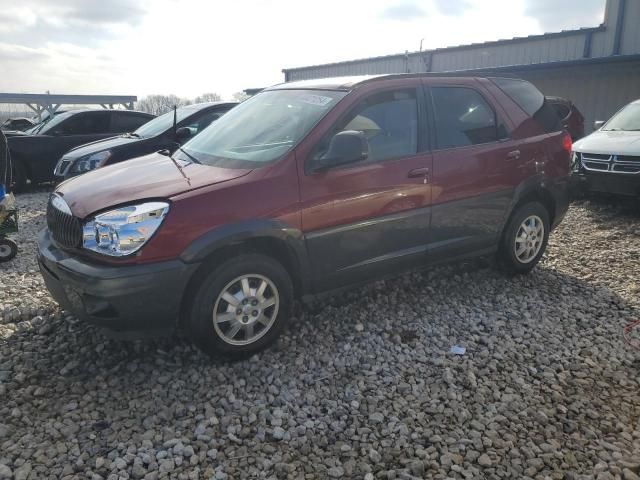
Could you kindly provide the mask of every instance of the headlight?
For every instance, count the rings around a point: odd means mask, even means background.
[[[162,223],[169,209],[169,204],[164,202],[150,202],[137,205],[126,206],[100,214],[85,223],[83,227],[83,248],[110,256],[118,257],[131,254],[139,250],[151,237]]]
[[[70,168],[69,173],[81,174],[98,168],[103,166],[112,155],[112,151],[108,150],[103,151],[81,157],[74,162]]]
[[[580,168],[580,154],[574,151],[571,155],[571,171],[578,171]]]

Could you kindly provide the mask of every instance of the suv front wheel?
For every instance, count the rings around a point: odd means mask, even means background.
[[[528,273],[535,267],[543,255],[547,245],[550,227],[549,214],[546,208],[540,202],[529,202],[517,208],[504,231],[499,252],[499,259],[507,271],[518,274]]]
[[[192,341],[203,351],[214,357],[235,359],[246,358],[265,348],[276,340],[289,318],[293,301],[293,289],[291,280],[285,268],[281,264],[269,257],[257,254],[244,254],[228,260],[201,277],[187,319],[187,328]]]

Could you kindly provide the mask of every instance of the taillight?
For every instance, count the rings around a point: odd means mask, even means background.
[[[565,132],[565,133],[562,140],[563,148],[566,152],[570,154],[572,150],[572,145],[573,143],[570,134]]]

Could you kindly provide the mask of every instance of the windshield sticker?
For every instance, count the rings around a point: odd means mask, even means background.
[[[300,100],[305,103],[320,106],[325,106],[332,101],[331,97],[309,94],[301,96]]]

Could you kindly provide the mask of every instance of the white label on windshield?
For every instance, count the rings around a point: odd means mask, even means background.
[[[314,105],[321,106],[325,106],[332,101],[331,97],[324,96],[318,95],[309,94],[301,96],[301,100],[302,102]]]

